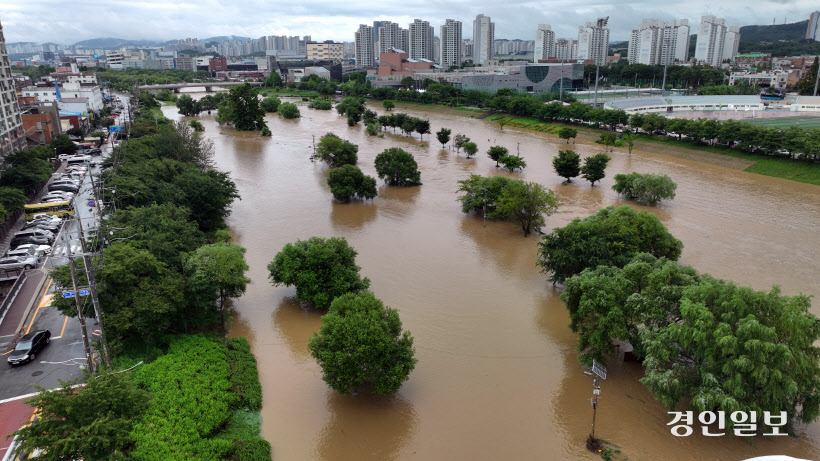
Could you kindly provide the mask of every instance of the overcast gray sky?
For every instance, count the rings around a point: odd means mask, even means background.
[[[483,0],[416,0],[381,2],[370,0],[321,1],[317,0],[288,1],[234,0],[79,0],[74,2],[62,0],[0,0],[0,17],[7,42],[29,41],[71,44],[85,39],[106,37],[163,40],[191,37],[203,38],[221,35],[236,35],[256,38],[263,35],[311,35],[314,40],[352,41],[357,25],[383,19],[406,25],[416,18],[430,21],[439,35],[438,27],[447,17],[462,21],[464,39],[472,36],[472,21],[479,12],[490,16],[496,25],[496,38],[533,39],[538,23],[549,23],[558,37],[576,37],[578,26],[601,16],[610,16],[611,40],[626,40],[630,31],[644,18],[673,19],[688,18],[695,34],[700,16],[710,14],[725,18],[730,25],[771,24],[806,20],[812,10],[820,9],[818,0],[680,0],[676,1],[642,0],[602,2],[593,0],[556,0],[538,1],[516,0],[497,1]]]

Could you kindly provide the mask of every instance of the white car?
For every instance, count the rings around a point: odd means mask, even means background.
[[[55,192],[50,192],[44,195],[42,199],[43,201],[51,199],[60,199],[64,201],[70,201],[74,198],[74,194],[70,192],[54,191]]]
[[[9,251],[10,256],[13,251],[27,251],[32,254],[38,257],[50,254],[53,248],[49,245],[28,244],[24,244],[19,246],[13,250]]]
[[[61,223],[63,219],[59,216],[46,213],[40,213],[32,216],[32,219],[27,222],[40,221],[44,221],[48,222]]]
[[[35,268],[38,261],[34,256],[28,255],[30,256],[25,256],[13,257],[11,256],[0,258],[0,270],[8,270],[31,269]]]

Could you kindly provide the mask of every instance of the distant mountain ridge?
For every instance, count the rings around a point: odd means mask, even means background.
[[[741,42],[751,42],[755,43],[764,42],[793,41],[797,41],[804,40],[808,25],[808,19],[800,22],[786,24],[764,25],[754,25],[744,26],[740,28]]]
[[[145,40],[130,40],[118,38],[110,38],[97,38],[81,41],[74,44],[74,46],[97,49],[115,49],[124,46],[160,46],[169,43],[165,41]]]

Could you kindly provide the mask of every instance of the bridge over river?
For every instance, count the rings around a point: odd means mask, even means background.
[[[243,85],[247,83],[253,86],[262,86],[264,82],[241,82],[230,81],[226,82],[203,82],[185,83],[165,84],[145,85],[141,85],[137,87],[139,90],[144,91],[170,89],[179,94],[180,89],[185,88],[189,88],[204,87],[206,91],[210,92],[213,87],[229,87]]]

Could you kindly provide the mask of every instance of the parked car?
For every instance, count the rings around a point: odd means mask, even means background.
[[[47,213],[39,213],[32,217],[31,221],[41,221],[52,222],[59,225],[62,221],[62,217],[58,216]]]
[[[40,256],[51,254],[52,248],[50,245],[22,244],[24,245],[17,246],[13,251],[20,250],[26,250],[30,252],[33,251],[35,255]]]
[[[17,248],[16,247],[22,244],[50,244],[55,240],[55,235],[50,231],[39,229],[27,229],[15,233],[10,246]]]
[[[42,199],[43,201],[51,199],[60,199],[64,201],[70,201],[74,198],[74,194],[70,192],[54,191],[55,192],[50,192],[44,195]]]
[[[86,150],[86,152],[89,155],[100,155],[102,154],[102,150],[99,148],[93,148]]]
[[[22,228],[22,230],[33,229],[42,229],[56,234],[59,230],[61,224],[56,224],[48,221],[42,220],[38,220],[36,221],[30,221],[25,224]]]
[[[63,183],[61,184],[51,184],[47,187],[49,191],[63,191],[75,193],[79,191],[79,186],[72,184]]]
[[[30,257],[39,258],[43,253],[38,251],[36,248],[36,245],[23,245],[17,248],[9,250],[4,257]]]
[[[33,256],[29,255],[27,256],[11,256],[0,258],[0,271],[16,270],[23,269],[29,270],[37,266],[37,259]]]
[[[15,348],[7,359],[10,366],[31,362],[37,357],[36,356],[44,347],[50,343],[50,338],[51,334],[49,330],[38,330],[29,333],[22,337],[18,342]]]

